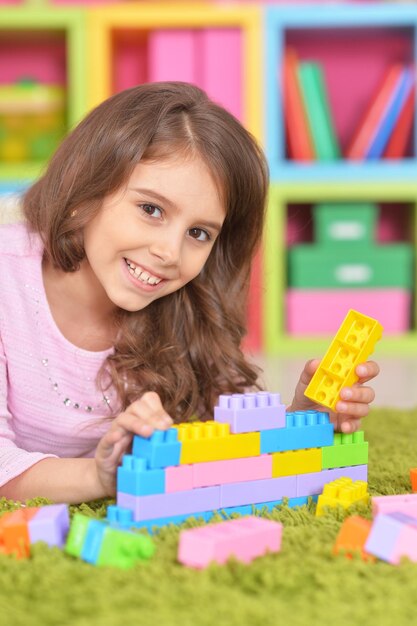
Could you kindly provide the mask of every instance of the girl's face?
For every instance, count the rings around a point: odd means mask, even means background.
[[[84,228],[84,243],[86,255],[86,270],[91,277],[91,288],[102,296],[104,291],[110,303],[129,311],[137,311],[144,308],[151,302],[179,289],[198,275],[206,261],[223,224],[225,212],[215,184],[206,166],[200,158],[190,159],[169,159],[153,162],[141,162],[135,167],[126,187],[105,198],[101,210]]]

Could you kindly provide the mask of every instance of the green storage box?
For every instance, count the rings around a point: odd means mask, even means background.
[[[316,242],[324,245],[347,243],[369,244],[375,241],[376,224],[378,216],[379,208],[377,205],[369,203],[326,203],[313,206],[313,215],[315,239]]]
[[[395,287],[409,289],[413,289],[412,264],[413,254],[412,245],[405,243],[374,246],[320,246],[313,244],[304,244],[291,247],[288,253],[288,283],[290,287],[312,288],[371,287]]]

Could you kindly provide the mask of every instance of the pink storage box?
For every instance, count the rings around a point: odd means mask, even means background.
[[[288,289],[286,296],[286,328],[289,335],[310,335],[333,334],[337,331],[341,322],[349,309],[354,309],[379,321],[383,325],[385,334],[398,334],[406,332],[410,328],[411,296],[410,291],[397,289],[349,290],[312,290]]]

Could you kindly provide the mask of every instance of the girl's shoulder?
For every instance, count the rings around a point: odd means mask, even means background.
[[[34,233],[30,233],[25,222],[0,225],[0,257],[19,257],[38,256],[42,254],[43,246],[39,235]]]

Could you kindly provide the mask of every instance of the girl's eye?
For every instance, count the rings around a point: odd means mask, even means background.
[[[198,228],[191,228],[189,232],[192,238],[193,238],[199,241],[209,241],[212,239],[211,238],[210,234],[206,231],[202,229]]]
[[[162,216],[162,210],[158,207],[155,205],[147,203],[144,203],[139,205],[145,214],[151,217],[155,217],[158,218]]]

